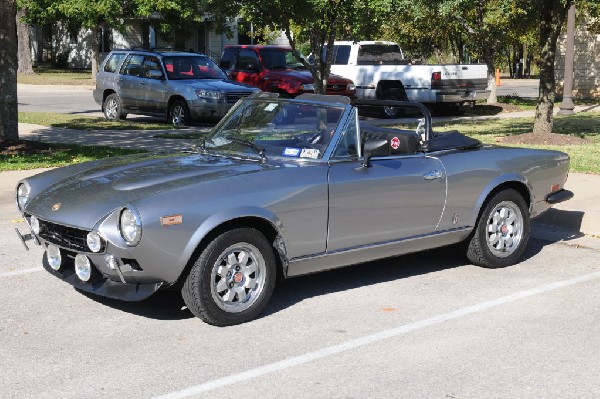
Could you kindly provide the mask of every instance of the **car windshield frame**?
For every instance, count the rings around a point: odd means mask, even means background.
[[[238,102],[231,110],[201,141],[201,147],[205,153],[261,161],[269,160],[309,162],[327,162],[337,145],[349,118],[353,108],[350,104],[332,103],[304,100],[283,99],[263,94],[246,98]],[[262,149],[262,155],[256,148]]]
[[[208,57],[203,55],[198,54],[196,55],[165,55],[161,58],[168,80],[192,80],[213,79],[224,80],[228,79],[227,75]]]

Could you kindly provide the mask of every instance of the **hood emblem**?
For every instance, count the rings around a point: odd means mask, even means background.
[[[57,203],[53,205],[51,209],[53,212],[58,211],[61,207],[61,203]]]

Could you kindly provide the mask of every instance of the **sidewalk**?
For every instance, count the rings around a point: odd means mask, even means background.
[[[574,199],[557,205],[532,223],[532,236],[550,241],[563,241],[573,245],[594,248],[600,250],[600,175],[571,173],[565,187],[575,193]],[[177,131],[170,130],[132,131],[81,131],[19,123],[19,136],[23,139],[84,145],[103,145],[127,148],[135,147],[155,151],[173,151],[190,149],[198,141],[192,140],[155,138],[156,135],[174,133],[196,133],[200,135],[209,131],[210,127],[198,127]],[[19,216],[14,205],[14,187],[19,179],[40,172],[40,170],[13,172],[0,172],[0,220],[4,221]],[[394,120],[381,120],[382,124],[394,123]],[[520,116],[526,113],[532,115],[534,111],[519,112]],[[580,111],[590,107],[581,107]],[[501,117],[513,117],[505,114]]]

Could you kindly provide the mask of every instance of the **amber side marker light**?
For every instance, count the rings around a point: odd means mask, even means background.
[[[180,214],[178,215],[174,215],[164,216],[160,218],[161,226],[165,226],[182,224],[182,215]]]

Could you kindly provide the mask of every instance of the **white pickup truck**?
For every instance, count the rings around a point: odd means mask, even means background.
[[[455,107],[481,99],[485,99],[489,96],[487,66],[483,64],[455,65],[412,65],[404,57],[399,45],[393,42],[377,41],[335,41],[331,72],[353,80],[356,86],[358,99],[377,99],[411,101],[429,104],[442,104]],[[397,109],[385,107],[385,113],[390,117],[396,116]]]

